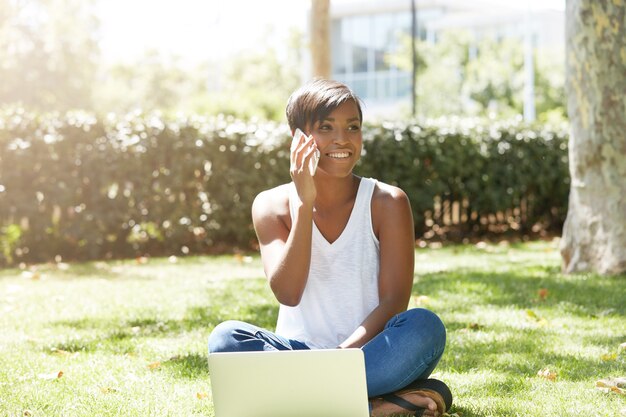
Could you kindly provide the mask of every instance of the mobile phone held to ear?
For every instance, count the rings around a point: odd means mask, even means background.
[[[320,152],[317,148],[312,156],[309,161],[309,171],[311,176],[314,176],[317,168],[320,156]],[[291,152],[296,147],[301,137],[306,135],[298,128],[295,131],[294,136],[292,140],[291,147]]]

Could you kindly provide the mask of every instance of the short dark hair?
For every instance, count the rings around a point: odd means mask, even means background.
[[[286,110],[286,114],[289,126],[292,132],[297,128],[304,130],[325,119],[330,113],[343,104],[351,100],[356,104],[359,114],[359,123],[363,121],[361,105],[361,101],[349,87],[342,83],[333,80],[323,79],[314,79],[296,90],[290,97],[287,103]]]

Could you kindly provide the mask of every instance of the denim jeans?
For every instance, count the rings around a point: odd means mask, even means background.
[[[425,379],[431,374],[442,355],[445,347],[446,335],[445,327],[437,315],[425,309],[417,308],[400,313],[389,320],[382,331],[362,347],[364,353],[368,394],[369,398],[399,390],[417,379]],[[286,350],[310,349],[304,343],[279,336],[272,332],[244,322],[236,321],[227,321],[218,325],[210,335],[208,345],[209,353],[220,352]]]

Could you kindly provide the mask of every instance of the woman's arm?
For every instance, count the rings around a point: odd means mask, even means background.
[[[278,301],[283,305],[294,306],[299,304],[305,287],[310,265],[313,212],[316,190],[308,165],[317,148],[312,137],[301,136],[299,142],[293,144],[291,150],[291,164],[290,173],[296,188],[298,198],[294,200],[295,215],[289,228],[285,220],[289,218],[289,186],[280,187],[260,193],[255,199],[252,206],[252,219],[260,246],[262,262],[271,288]]]
[[[414,249],[415,239],[411,207],[407,196],[400,188],[378,183],[372,202],[372,219],[374,230],[378,237],[380,246],[379,299],[379,304],[350,336],[340,344],[340,348],[358,347],[362,346],[383,330],[385,325],[393,316],[406,310],[410,298],[413,280],[414,266]]]
[[[255,198],[252,208],[252,214],[253,222],[259,243],[261,255],[265,273],[276,299],[283,305],[292,306],[298,305],[305,287],[310,265],[312,222],[312,210],[301,204],[296,210],[296,216],[292,221],[290,230],[278,214],[277,205],[280,200],[286,209],[288,216],[288,187],[283,186],[285,196],[277,198],[277,189],[266,191],[260,194]]]

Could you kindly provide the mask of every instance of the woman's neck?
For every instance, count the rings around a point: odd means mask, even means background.
[[[316,191],[315,208],[318,210],[328,210],[347,203],[355,199],[360,181],[360,177],[353,174],[343,178],[321,177],[315,179]]]

